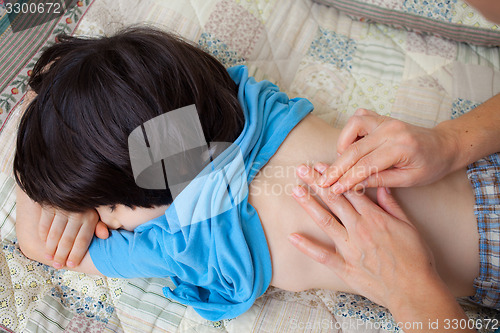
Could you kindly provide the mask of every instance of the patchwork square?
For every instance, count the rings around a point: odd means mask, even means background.
[[[345,69],[343,68],[351,69],[352,56],[356,50],[356,41],[346,36],[342,35],[330,30],[319,27],[315,40],[312,42],[307,54],[320,62],[332,64],[333,65],[340,69]]]
[[[436,36],[419,34],[414,32],[409,32],[407,40],[407,50],[411,52],[415,52],[422,53],[427,55],[431,55],[438,56],[448,59],[455,58],[457,51],[457,43],[452,41],[440,38]]]
[[[406,12],[416,14],[420,16],[447,21],[451,22],[453,11],[454,5],[458,0],[426,0],[422,1],[418,0],[404,0],[403,7]]]
[[[291,86],[291,91],[294,96],[308,96],[308,98],[315,106],[314,113],[321,118],[330,123],[334,123],[339,110],[343,109],[344,106],[341,99],[349,83],[353,79],[349,72],[345,69],[339,69],[330,63],[326,64],[318,64],[316,60],[311,56],[307,56],[301,62]],[[332,120],[333,111],[335,115]]]
[[[205,27],[205,30],[222,41],[224,41],[230,49],[234,50],[243,57],[247,57],[253,50],[256,43],[263,33],[264,29],[262,23],[254,16],[242,7],[232,1],[224,0],[216,4],[214,11],[211,14]]]
[[[457,43],[457,50],[456,61],[465,64],[479,65],[488,68],[488,67],[492,68],[497,71],[500,70],[500,56],[497,48],[487,47],[481,46],[477,46],[465,43]]]
[[[351,82],[346,90],[348,93],[343,95],[339,107],[340,112],[334,126],[340,128],[344,126],[349,118],[359,108],[363,108],[372,110],[382,115],[391,115],[391,105],[395,102],[396,94],[399,88],[397,84],[393,82],[382,80],[365,75],[363,76],[356,76],[354,80]]]
[[[396,82],[401,81],[402,76],[405,63],[405,55],[403,51],[391,38],[387,36],[376,26],[371,26],[363,37],[357,44],[356,50],[353,55],[352,66],[351,71],[355,77],[360,76],[371,76],[378,79]]]
[[[105,326],[104,322],[100,322],[79,314],[78,314],[73,317],[68,325],[64,331],[70,332],[79,333],[98,333],[102,332]]]
[[[430,76],[425,77],[420,77],[415,79],[402,82],[397,92],[394,104],[392,106],[391,116],[398,119],[408,122],[415,125],[426,127],[433,127],[439,122],[450,118],[451,108],[452,102],[450,97],[446,91],[442,88],[437,80]]]
[[[203,50],[211,54],[219,60],[224,66],[229,67],[237,65],[244,64],[245,60],[240,56],[238,55],[236,51],[232,50],[224,43],[209,33],[203,33],[201,35],[198,44]]]
[[[454,119],[464,114],[477,107],[480,103],[475,102],[465,99],[459,98],[455,100],[454,99],[452,106],[452,111],[451,118]]]

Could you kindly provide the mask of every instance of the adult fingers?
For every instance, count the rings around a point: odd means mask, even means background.
[[[365,187],[407,187],[413,185],[412,178],[413,175],[408,169],[393,168],[384,170],[372,174],[362,182]]]
[[[47,240],[47,237],[52,224],[53,218],[54,220],[55,211],[53,208],[49,207],[46,208],[44,207],[41,212],[40,221],[38,225],[38,231],[40,239],[44,242]]]
[[[66,265],[69,267],[74,267],[80,264],[88,249],[93,237],[96,225],[89,223],[84,223],[81,227],[74,241],[73,245],[69,254],[67,258]]]
[[[333,195],[329,190],[318,187],[315,183],[315,179],[319,174],[312,169],[304,165],[300,165],[297,169],[298,176],[309,186],[315,191],[321,199],[336,216],[341,220],[348,232],[359,216],[350,203],[341,195]],[[323,214],[316,218],[315,222],[321,226],[322,225],[329,224],[324,222],[332,222],[329,217],[333,218],[329,212],[316,202],[309,201],[305,198],[302,203],[304,208],[310,208],[306,206],[318,204],[320,206],[315,210]],[[316,216],[312,216],[314,220]],[[326,232],[325,228],[322,229]]]
[[[305,190],[302,186],[298,186],[293,189],[293,196],[301,206],[311,217],[316,223],[326,234],[329,238],[333,240],[338,247],[342,248],[348,237],[346,229],[336,220],[330,212],[325,209],[313,198]]]
[[[316,261],[329,267],[336,272],[342,272],[345,268],[345,262],[341,255],[337,252],[332,251],[324,248],[318,245],[306,238],[298,234],[293,234],[289,235],[289,240],[295,247],[308,256]]]
[[[366,136],[359,140],[350,144],[349,146],[342,154],[323,174],[318,180],[317,184],[322,187],[330,186],[349,170],[361,159],[376,149],[385,142],[385,138],[373,133],[373,134]]]
[[[374,111],[368,109],[360,108],[355,111],[354,115],[359,116],[378,116],[378,114]]]
[[[399,219],[404,221],[409,222],[409,220],[406,215],[402,209],[396,201],[390,192],[389,188],[382,187],[377,189],[377,200],[379,205],[388,213]]]
[[[351,167],[348,171],[343,174],[331,188],[331,191],[336,194],[340,194],[353,188],[357,184],[362,182],[372,175],[378,175],[380,170],[385,170],[391,167],[394,163],[393,159],[389,158],[394,155],[382,147],[375,150],[363,157]]]
[[[68,217],[63,214],[56,214],[53,219],[51,227],[46,240],[45,249],[47,259],[51,259],[54,257],[58,244],[63,233],[67,225]]]
[[[363,193],[355,191],[349,191],[343,194],[345,197],[358,213],[363,216],[369,216],[375,212],[379,212],[383,210]]]
[[[369,115],[367,110],[361,109],[357,110],[358,114],[351,117],[340,133],[337,143],[337,153],[343,154],[351,144],[355,142],[358,137],[363,137],[367,135],[372,132],[375,128],[379,126],[383,119],[378,114],[374,113]]]

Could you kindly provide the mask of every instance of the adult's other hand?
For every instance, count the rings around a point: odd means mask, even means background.
[[[323,172],[323,177],[318,179],[318,186],[328,187],[334,184],[331,188],[332,192],[339,194],[351,189],[358,184],[368,187],[404,187],[429,184],[443,177],[456,168],[457,134],[444,126],[437,126],[431,129],[416,126],[385,116],[381,116],[371,110],[359,109],[349,120],[340,135],[337,144],[338,159],[329,167],[323,163],[316,164],[314,169]]]
[[[315,182],[319,174],[311,168],[303,165],[298,168],[299,177],[314,190],[331,211],[327,210],[319,203],[301,186],[294,188],[293,196],[308,213],[316,223],[334,242],[336,248],[325,248],[296,233],[289,235],[290,241],[302,252],[328,267],[349,286],[358,293],[389,309],[398,323],[405,328],[405,332],[449,332],[454,330],[443,324],[448,320],[467,320],[466,315],[434,268],[432,254],[423,239],[389,192],[387,188],[378,188],[377,193],[378,206],[365,195],[354,191],[349,191],[342,195],[335,195],[326,189],[318,187]],[[431,321],[441,323],[431,329],[428,325]],[[461,332],[474,332],[474,330],[465,329]]]

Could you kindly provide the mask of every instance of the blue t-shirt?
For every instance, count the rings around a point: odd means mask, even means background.
[[[248,77],[248,69],[244,66],[236,66],[227,70],[238,86],[238,99],[243,109],[245,124],[241,134],[234,143],[238,150],[227,155],[242,163],[222,164],[211,168],[224,172],[206,173],[189,184],[173,202],[164,215],[140,225],[133,232],[122,230],[113,230],[109,238],[102,240],[95,237],[88,251],[96,267],[104,276],[129,278],[140,277],[170,277],[176,286],[174,290],[164,287],[164,295],[185,305],[190,305],[204,318],[215,321],[235,317],[247,311],[258,297],[262,295],[268,287],[272,276],[271,260],[265,235],[257,211],[248,203],[248,186],[258,172],[271,158],[293,128],[314,108],[308,100],[301,98],[289,99],[277,86],[266,80],[258,82],[252,77]],[[223,158],[219,155],[214,164]]]

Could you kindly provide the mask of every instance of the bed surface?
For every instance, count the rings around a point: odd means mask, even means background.
[[[269,79],[292,97],[307,97],[315,106],[314,113],[336,127],[341,128],[358,107],[362,107],[421,126],[431,127],[444,120],[463,114],[500,91],[500,53],[498,47],[481,47],[354,20],[334,9],[306,0],[194,0],[184,1],[162,0],[130,1],[95,0],[77,28],[75,34],[91,36],[109,34],[131,24],[148,22],[164,29],[174,31],[196,43],[222,61],[226,67],[245,63],[256,80]],[[236,319],[211,322],[204,320],[191,309],[163,297],[161,288],[169,283],[164,279],[105,279],[52,268],[26,259],[19,250],[16,242],[14,181],[11,172],[17,124],[22,111],[22,104],[15,108],[0,134],[0,232],[2,243],[0,258],[0,325],[15,332],[328,332],[398,332],[389,312],[360,296],[321,290],[293,293],[271,288],[255,304],[249,311]],[[471,318],[500,319],[498,312],[464,303],[464,307]]]

